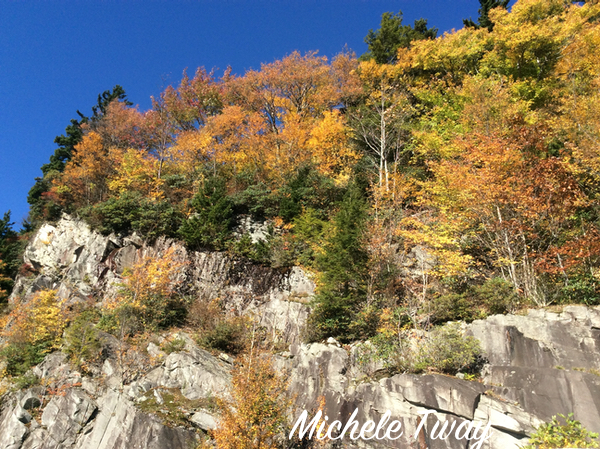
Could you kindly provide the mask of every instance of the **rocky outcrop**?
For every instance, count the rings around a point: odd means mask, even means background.
[[[84,223],[65,216],[59,223],[42,227],[26,251],[25,260],[36,274],[27,278],[19,278],[13,294],[26,296],[40,288],[56,288],[70,303],[96,297],[101,300],[113,293],[124,269],[146,254],[162,255],[171,246],[187,265],[181,274],[186,294],[226,299],[230,306],[256,315],[268,329],[286,336],[291,349],[276,356],[276,364],[289,377],[289,393],[295,408],[290,420],[293,424],[304,409],[312,414],[323,400],[328,422],[354,420],[361,426],[370,420],[376,423],[387,416],[401,424],[402,434],[396,439],[343,439],[343,448],[515,449],[524,445],[532,431],[555,415],[572,413],[590,430],[600,429],[600,309],[570,306],[561,313],[531,311],[526,315],[493,316],[466,326],[467,332],[479,340],[487,361],[477,382],[436,374],[421,375],[401,374],[374,380],[365,377],[364,369],[356,363],[356,347],[345,347],[331,339],[325,343],[302,344],[298,338],[308,310],[302,302],[313,294],[314,285],[301,269],[278,270],[233,258],[224,253],[189,252],[176,241],[162,239],[149,246],[136,237],[104,237],[90,230]],[[155,342],[147,345],[136,375],[129,375],[114,354],[88,377],[73,369],[62,352],[53,353],[31,371],[40,379],[40,385],[5,394],[0,405],[0,449],[114,449],[147,448],[176,449],[193,447],[202,432],[215,428],[218,418],[214,410],[214,397],[228,396],[232,365],[231,356],[215,356],[198,347],[191,337],[182,332],[173,337],[186,341],[182,350],[166,354]],[[416,269],[431,261],[417,249],[406,267]],[[489,425],[489,439],[481,440],[485,427]],[[465,432],[476,427],[479,433]]]
[[[378,423],[387,411],[402,423],[404,435],[396,441],[346,441],[346,447],[401,448],[473,448],[475,442],[453,436],[443,440],[433,438],[444,421],[460,423],[466,421],[490,425],[490,439],[480,447],[496,449],[515,449],[524,445],[528,437],[540,424],[550,421],[553,415],[573,413],[588,430],[600,429],[600,340],[598,336],[600,310],[572,305],[559,314],[533,310],[526,316],[496,316],[474,322],[467,327],[467,332],[479,339],[487,361],[480,380],[471,382],[443,375],[398,375],[375,382],[365,382],[359,369],[354,366],[351,352],[334,343],[293,346],[291,352],[278,363],[289,370],[291,382],[290,390],[299,410],[314,409],[320,398],[324,398],[326,415],[346,422],[354,410],[359,410],[356,419],[361,423],[371,420]],[[421,417],[432,410],[423,426],[422,436],[418,431]],[[419,446],[419,437],[427,446]]]
[[[23,449],[103,449],[156,448],[188,449],[197,445],[198,429],[206,430],[214,428],[216,422],[212,412],[202,408],[208,403],[205,399],[226,395],[230,380],[230,364],[216,358],[193,344],[188,335],[180,334],[187,342],[184,351],[169,354],[159,365],[129,384],[125,386],[116,359],[106,360],[113,368],[104,368],[102,376],[86,377],[73,370],[64,354],[57,352],[46,357],[45,361],[33,370],[43,384],[26,390],[5,395],[0,415],[0,448]],[[170,413],[183,416],[183,421],[175,425],[162,419]],[[180,402],[164,399],[169,391],[181,392]],[[187,398],[186,404],[181,403]]]
[[[301,268],[275,269],[245,260],[234,258],[223,252],[188,252],[180,242],[169,239],[161,239],[150,245],[135,235],[123,238],[114,235],[104,236],[90,229],[85,222],[65,215],[57,224],[44,224],[27,247],[24,257],[25,264],[35,273],[31,276],[18,278],[11,298],[12,302],[18,296],[26,296],[38,290],[48,288],[57,289],[60,297],[72,302],[82,301],[92,297],[106,298],[114,294],[124,269],[131,266],[144,255],[149,254],[159,257],[172,247],[180,259],[186,263],[181,275],[182,284],[185,293],[212,299],[217,297],[227,303],[228,309],[234,308],[240,312],[253,314],[259,318],[261,324],[275,331],[286,343],[296,342],[308,315],[308,308],[305,304],[314,293],[314,284]]]
[[[343,347],[335,342],[291,345],[290,350],[276,357],[276,363],[290,380],[289,394],[295,405],[292,424],[304,409],[312,415],[323,398],[329,422],[340,420],[343,424],[352,417],[361,426],[369,420],[379,423],[389,411],[390,420],[399,420],[403,434],[396,439],[369,440],[345,438],[343,447],[351,448],[514,449],[523,446],[533,431],[556,414],[573,413],[589,430],[600,429],[600,380],[594,336],[599,310],[569,306],[561,315],[533,311],[527,316],[496,316],[470,324],[467,331],[479,338],[488,362],[479,381],[469,381],[438,374],[421,375],[401,374],[369,382],[356,367],[351,348]],[[185,340],[184,349],[167,355],[151,342],[146,350],[160,361],[129,384],[123,381],[117,361],[111,359],[98,377],[84,377],[70,367],[63,353],[50,354],[33,372],[43,380],[43,385],[5,395],[0,413],[0,448],[78,448],[125,449],[130,447],[179,449],[189,447],[201,432],[214,428],[218,418],[210,404],[214,397],[228,395],[231,365],[229,357],[216,357],[199,348],[187,334],[181,332],[175,337]],[[445,422],[449,429],[478,428],[477,437],[489,424],[489,439],[479,445],[479,438],[468,440],[465,435],[447,430],[443,434],[446,438],[436,438]],[[164,421],[169,412],[184,420],[176,423]],[[571,360],[582,366],[558,366]],[[531,353],[530,360],[523,356],[523,350]]]
[[[470,325],[470,332],[479,339],[490,363],[484,371],[483,380],[509,401],[516,403],[543,421],[549,421],[554,414],[573,412],[587,429],[600,429],[600,310],[578,306],[569,306],[560,314],[539,310],[531,310],[527,316],[501,315],[477,321]]]

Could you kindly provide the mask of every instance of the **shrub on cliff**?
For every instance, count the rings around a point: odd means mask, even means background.
[[[232,375],[232,382],[231,399],[222,399],[218,402],[223,413],[213,434],[217,447],[224,449],[272,449],[279,448],[279,439],[283,433],[289,403],[285,396],[287,384],[274,367],[272,359],[266,354],[244,356],[235,365]]]
[[[462,321],[470,322],[476,319],[484,319],[487,315],[498,314],[504,314],[514,312],[519,303],[519,297],[510,283],[498,277],[486,280],[482,285],[468,286],[462,293],[452,292],[433,299],[431,304],[432,314],[431,319],[433,323],[443,323],[449,321]]]
[[[32,366],[41,362],[46,355],[60,346],[62,334],[67,323],[67,315],[63,305],[63,301],[58,299],[55,290],[44,290],[37,292],[28,302],[18,302],[1,323],[2,330],[1,335],[6,341],[0,352],[0,356],[7,362],[6,373],[10,375],[19,375],[24,373]]]
[[[123,338],[129,335],[145,330],[153,330],[173,324],[183,319],[184,309],[183,300],[178,294],[176,289],[182,281],[181,272],[185,265],[177,256],[172,246],[160,257],[149,255],[144,256],[130,269],[125,270],[123,275],[124,281],[115,297],[107,301],[100,324],[106,329]]]
[[[137,192],[125,192],[121,196],[111,198],[106,201],[83,209],[79,212],[86,221],[95,229],[105,235],[112,233],[123,235],[136,232],[151,242],[160,236],[174,237],[182,219],[181,214],[167,200],[155,201],[143,197]]]
[[[69,326],[64,333],[64,350],[70,357],[74,364],[85,370],[88,363],[96,361],[100,359],[102,347],[102,343],[100,340],[100,335],[95,325],[98,320],[99,315],[96,309],[88,309],[81,312],[74,317]]]
[[[433,330],[420,336],[409,331],[402,332],[400,336],[382,332],[370,340],[371,344],[360,346],[357,355],[358,364],[364,369],[381,361],[389,373],[411,373],[436,372],[454,375],[460,372],[474,373],[480,368],[481,356],[481,351],[478,340],[473,337],[464,335],[458,323],[452,323],[433,329]]]
[[[451,374],[455,374],[460,371],[474,371],[481,354],[481,350],[479,345],[479,341],[473,337],[464,335],[460,328],[460,324],[456,323],[452,323],[445,326],[437,328],[430,332],[424,345],[420,348],[417,368],[425,367],[425,370],[431,370],[443,373]]]
[[[574,448],[598,448],[599,445],[597,441],[598,433],[590,432],[583,427],[580,422],[574,419],[573,414],[566,416],[560,414],[552,418],[552,422],[544,424],[538,428],[536,432],[530,437],[529,444],[523,449],[549,449],[573,447]]]

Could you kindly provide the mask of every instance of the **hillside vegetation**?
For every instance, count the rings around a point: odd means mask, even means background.
[[[132,107],[120,85],[100,96],[91,118],[80,115],[57,141],[60,146],[30,194],[33,223],[57,218],[62,211],[80,216],[103,233],[138,233],[150,241],[161,235],[183,239],[190,249],[225,250],[273,267],[299,265],[315,273],[319,286],[311,320],[313,340],[331,336],[345,340],[371,337],[380,327],[478,317],[511,311],[525,305],[543,306],[560,303],[598,304],[600,238],[598,231],[599,156],[600,4],[587,1],[583,6],[560,0],[519,0],[509,12],[501,7],[485,12],[484,27],[467,20],[465,28],[433,39],[436,33],[419,20],[413,27],[401,25],[401,15],[384,14],[381,29],[366,36],[371,50],[359,60],[350,52],[341,53],[330,61],[314,52],[290,55],[239,76],[226,71],[220,79],[203,68],[162,92],[148,112]],[[257,243],[231,233],[240,217],[248,215],[271,224],[271,236]],[[418,244],[427,253],[418,276],[406,276],[403,254]]]
[[[343,344],[370,339],[357,353],[365,367],[374,361],[390,373],[431,371],[476,377],[481,363],[478,342],[453,324],[425,331],[449,321],[468,321],[527,308],[569,304],[600,305],[600,3],[559,0],[518,0],[508,12],[506,2],[483,1],[479,21],[465,20],[465,28],[440,35],[422,19],[403,26],[401,14],[384,13],[380,29],[366,35],[369,51],[359,58],[348,49],[330,60],[316,52],[294,53],[239,76],[227,69],[221,77],[202,67],[152,99],[152,109],[143,112],[129,102],[121,85],[100,95],[90,117],[80,114],[55,141],[59,146],[29,193],[30,217],[21,236],[13,230],[9,212],[0,221],[0,297],[5,303],[17,273],[26,276],[34,267],[19,264],[26,238],[44,222],[58,220],[64,212],[82,219],[101,234],[136,235],[149,244],[162,237],[182,240],[190,251],[218,251],[279,270],[298,265],[313,276],[317,286],[304,339],[313,342],[333,337]],[[146,346],[150,334],[181,327],[193,328],[199,344],[211,350],[243,355],[233,384],[252,389],[264,384],[277,393],[277,414],[287,405],[280,397],[285,386],[265,360],[255,358],[257,350],[278,348],[247,317],[227,314],[223,303],[186,296],[183,264],[170,249],[159,259],[140,255],[124,274],[110,301],[100,295],[86,304],[67,305],[56,290],[40,290],[29,298],[15,298],[2,316],[2,350],[4,374],[17,378],[55,349],[62,349],[83,372],[101,359],[102,335],[112,335],[118,342],[119,364],[129,348]],[[248,222],[260,222],[267,231],[261,240],[239,230]],[[164,347],[167,352],[180,350],[185,341],[171,340]],[[255,439],[272,439],[275,431],[267,425]],[[222,430],[215,434],[224,441],[238,441]],[[225,415],[231,423],[239,419],[229,410]],[[271,417],[278,426],[283,417]]]

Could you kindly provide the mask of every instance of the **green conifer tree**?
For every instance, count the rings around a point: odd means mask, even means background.
[[[368,52],[362,55],[360,59],[365,60],[373,59],[380,64],[392,63],[396,61],[398,49],[409,47],[412,41],[426,39],[435,39],[437,32],[437,28],[427,28],[427,20],[422,18],[415,21],[413,26],[402,24],[403,16],[401,11],[396,14],[389,12],[384,13],[381,19],[380,28],[376,31],[371,29],[365,38],[365,42],[368,46]]]
[[[494,25],[489,18],[489,10],[499,7],[507,8],[510,0],[478,0],[481,6],[478,11],[479,15],[478,22],[476,23],[471,19],[464,19],[463,22],[465,27],[478,28],[486,28],[490,31],[492,31]]]
[[[333,231],[326,240],[323,254],[317,258],[317,267],[321,273],[318,293],[315,298],[314,307],[311,317],[312,339],[318,340],[332,336],[346,342],[358,337],[361,331],[354,326],[356,315],[366,297],[366,268],[368,256],[362,245],[367,206],[362,189],[353,183],[346,194],[334,219]]]
[[[10,294],[13,286],[13,280],[16,275],[21,262],[21,244],[18,239],[18,233],[13,228],[14,223],[11,222],[11,212],[8,210],[0,221],[0,300],[4,296]]]
[[[233,202],[227,194],[225,180],[217,176],[212,176],[207,179],[199,193],[190,201],[195,213],[183,223],[178,232],[189,247],[194,249],[205,248],[223,249],[225,243],[230,236],[233,218]]]

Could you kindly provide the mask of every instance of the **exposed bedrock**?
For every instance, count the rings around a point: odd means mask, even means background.
[[[539,425],[550,420],[553,415],[573,413],[589,431],[600,430],[600,309],[577,306],[566,307],[562,313],[531,311],[526,315],[494,316],[468,324],[467,331],[480,341],[487,361],[478,382],[436,374],[421,375],[401,374],[376,380],[366,380],[349,348],[332,341],[304,345],[299,337],[309,311],[305,303],[314,293],[314,284],[300,268],[278,270],[237,259],[218,252],[188,252],[178,241],[161,239],[149,246],[135,236],[125,238],[103,237],[78,220],[65,217],[56,224],[43,226],[28,247],[24,258],[35,274],[19,277],[11,300],[43,288],[56,288],[61,296],[72,303],[94,297],[100,300],[114,294],[122,272],[146,254],[159,256],[171,246],[187,265],[181,273],[183,293],[227,300],[228,305],[244,313],[254,313],[266,326],[281,333],[291,348],[275,358],[278,367],[288,376],[295,409],[289,421],[293,424],[304,409],[313,414],[323,397],[329,422],[340,420],[343,424],[352,414],[361,425],[370,419],[377,423],[389,410],[392,419],[401,421],[403,433],[398,439],[367,440],[344,438],[341,447],[358,448],[474,449],[478,440],[456,439],[454,431],[447,439],[435,438],[444,422],[464,429],[471,423],[491,426],[490,437],[481,447],[491,449],[515,449],[523,445]],[[149,361],[143,370],[131,376],[116,356],[109,357],[92,375],[84,376],[73,368],[61,352],[50,353],[33,371],[41,384],[3,395],[0,407],[0,449],[129,449],[134,448],[187,449],[196,445],[199,433],[214,428],[219,419],[210,403],[218,396],[228,396],[232,369],[231,356],[217,357],[199,348],[189,334],[179,332],[185,344],[182,350],[166,354],[153,342],[144,350]],[[164,417],[174,410],[180,421],[170,421]]]

